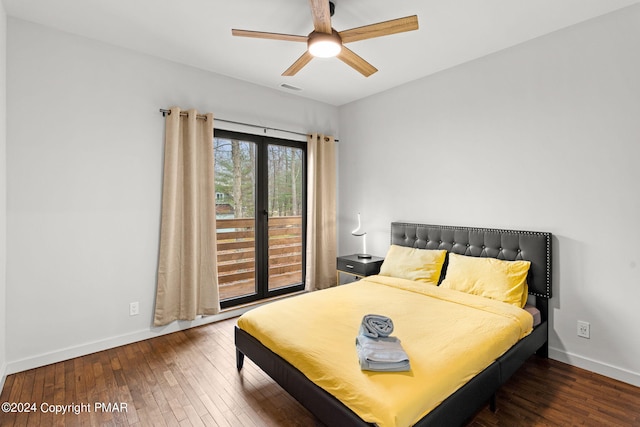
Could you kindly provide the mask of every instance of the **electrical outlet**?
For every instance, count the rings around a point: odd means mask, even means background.
[[[577,324],[577,336],[589,339],[590,337],[590,325],[588,322],[582,321],[578,321]]]
[[[130,303],[129,312],[130,316],[134,316],[139,314],[139,303],[137,302],[132,302]]]

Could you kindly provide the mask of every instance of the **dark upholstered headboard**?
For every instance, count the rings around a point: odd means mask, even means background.
[[[551,298],[552,293],[551,278],[551,233],[451,226],[433,225],[397,222],[392,222],[391,227],[391,244],[426,249],[444,249],[457,254],[480,257],[490,257],[506,260],[526,260],[532,262],[527,281],[529,288],[529,294],[546,299]],[[446,262],[441,276],[446,276]]]

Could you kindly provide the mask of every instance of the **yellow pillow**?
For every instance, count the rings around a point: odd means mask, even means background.
[[[448,265],[445,278],[440,286],[505,302],[522,308],[526,304],[528,295],[528,286],[526,280],[530,265],[530,261],[506,261],[493,258],[484,258],[467,256],[450,253]]]
[[[391,245],[381,267],[379,274],[385,276],[395,277],[437,285],[446,255],[446,250],[431,250]]]

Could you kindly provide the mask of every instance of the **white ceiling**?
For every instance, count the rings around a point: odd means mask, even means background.
[[[2,0],[8,15],[105,42],[334,105],[341,105],[512,46],[603,14],[640,2],[635,0],[334,0],[336,11],[332,19],[333,28],[339,31],[414,14],[418,15],[420,30],[352,43],[348,47],[378,68],[378,72],[367,79],[337,59],[315,59],[294,77],[282,77],[281,73],[303,53],[306,46],[300,43],[235,37],[231,36],[231,28],[306,35],[313,29],[309,2],[303,0]],[[303,89],[298,91],[280,88],[283,83]]]

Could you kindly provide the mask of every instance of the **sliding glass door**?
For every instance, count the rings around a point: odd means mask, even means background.
[[[218,246],[218,276],[221,305],[227,307],[304,289],[305,217],[305,173],[306,143],[217,130],[214,135],[216,211]]]

